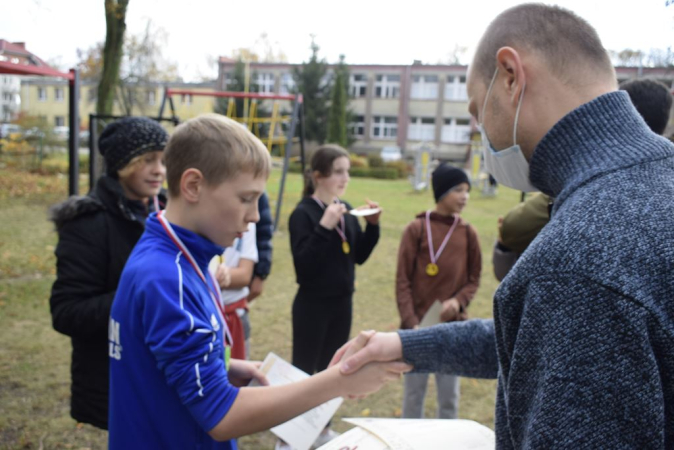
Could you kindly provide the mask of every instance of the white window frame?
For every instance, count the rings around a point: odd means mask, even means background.
[[[54,116],[55,124],[56,127],[60,127],[65,126],[65,116]]]
[[[187,105],[191,105],[193,100],[193,98],[192,94],[181,94],[181,104]]]
[[[398,123],[397,125],[398,116],[374,116],[372,121],[371,130],[371,135],[373,139],[386,140],[393,140],[397,139]]]
[[[433,142],[435,139],[435,129],[436,125],[434,117],[410,117],[410,122],[408,132],[408,140],[428,142]]]
[[[258,72],[256,74],[255,81],[258,86],[259,93],[274,93],[275,82],[275,78],[274,73],[268,72]]]
[[[441,141],[445,143],[465,144],[470,143],[471,127],[469,118],[445,118],[441,132]]]
[[[431,99],[435,100],[438,98],[439,78],[437,75],[414,75],[410,95],[411,99]]]
[[[456,101],[467,101],[468,99],[466,85],[466,75],[449,75],[446,80],[445,85],[445,89],[444,96],[445,100]]]
[[[400,94],[400,75],[394,74],[377,74],[375,80],[375,97],[380,98],[399,98]]]
[[[54,97],[56,102],[63,102],[64,100],[64,90],[63,88],[55,87],[54,90]]]
[[[350,74],[349,81],[349,96],[352,98],[361,98],[366,97],[367,93],[367,87],[368,81],[367,74]]]
[[[146,93],[146,96],[147,104],[152,106],[156,104],[156,91],[152,90],[148,90]]]
[[[365,117],[361,115],[353,116],[353,121],[349,125],[350,132],[352,136],[359,138],[363,138],[365,135]]]
[[[47,100],[47,93],[46,88],[42,87],[37,87],[37,93],[38,101],[42,102],[46,102]]]

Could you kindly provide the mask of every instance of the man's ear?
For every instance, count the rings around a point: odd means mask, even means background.
[[[503,74],[503,79],[504,87],[511,99],[514,106],[519,99],[521,93],[526,83],[521,56],[516,50],[511,47],[502,47],[497,51],[496,58],[497,69]]]
[[[180,184],[181,197],[190,203],[194,203],[198,202],[205,180],[201,171],[195,168],[191,168],[182,173]]]

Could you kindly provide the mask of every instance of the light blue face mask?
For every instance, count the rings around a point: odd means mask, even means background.
[[[484,126],[484,122],[480,123],[480,128],[483,144],[483,152],[486,170],[501,184],[521,191],[528,192],[539,191],[530,183],[529,176],[529,164],[522,152],[520,147],[516,142],[516,136],[518,120],[524,92],[526,85],[524,85],[520,95],[515,117],[513,136],[513,145],[505,149],[497,151],[492,146],[487,136]],[[488,89],[484,102],[482,110],[483,119],[486,111],[487,101],[491,92],[499,70],[497,68]]]

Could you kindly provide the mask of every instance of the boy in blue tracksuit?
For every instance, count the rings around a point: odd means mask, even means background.
[[[258,221],[257,201],[264,190],[270,167],[270,158],[265,148],[249,131],[227,118],[210,114],[187,121],[176,129],[165,149],[169,202],[166,211],[148,218],[145,232],[134,249],[124,269],[112,308],[109,327],[110,385],[109,449],[152,448],[236,449],[234,438],[270,428],[337,396],[362,395],[379,389],[386,381],[397,378],[411,367],[401,363],[373,363],[351,376],[342,376],[336,366],[303,381],[282,386],[252,388],[244,387],[252,378],[267,383],[257,364],[228,358],[232,342],[221,309],[218,286],[206,267],[212,257],[219,254],[247,229],[247,223]]]

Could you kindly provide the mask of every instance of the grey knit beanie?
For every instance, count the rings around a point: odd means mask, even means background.
[[[99,139],[99,151],[104,158],[106,165],[106,171],[109,176],[116,178],[117,172],[126,166],[132,159],[145,153],[164,149],[168,141],[168,133],[154,120],[143,117],[127,117],[109,124],[103,131]]]

